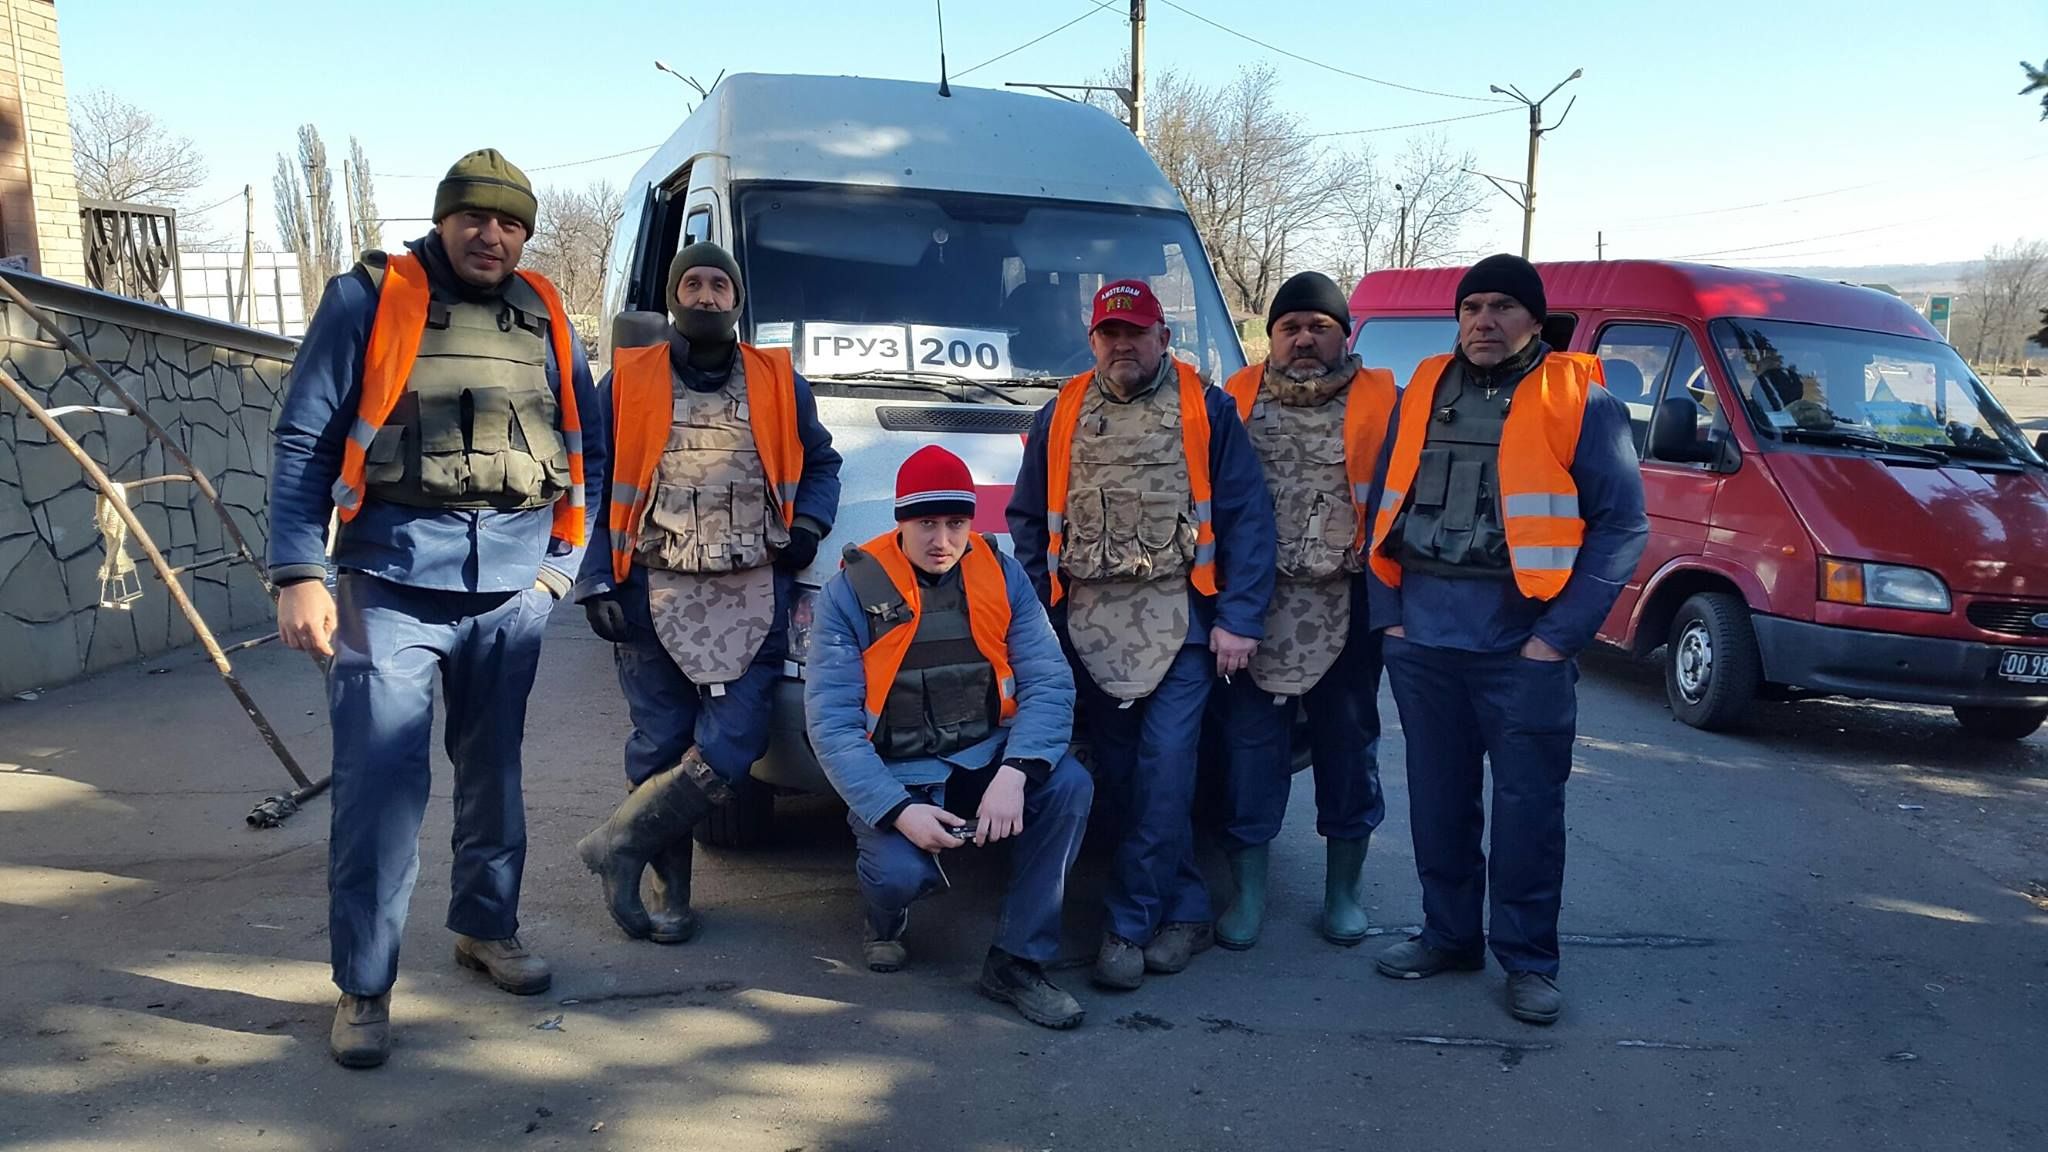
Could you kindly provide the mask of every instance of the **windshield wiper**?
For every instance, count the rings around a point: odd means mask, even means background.
[[[1822,444],[1864,447],[1872,450],[1914,457],[1938,463],[1946,463],[1949,459],[1948,453],[1935,447],[1891,441],[1869,433],[1857,432],[1839,428],[1821,429],[1794,426],[1777,430],[1781,439]]]
[[[981,389],[1013,405],[1028,406],[1026,401],[1015,396],[1000,386],[981,380],[956,374],[895,369],[870,369],[854,372],[817,376],[818,380],[831,382],[864,380],[886,382],[899,386],[939,392],[951,396],[944,384],[966,385]]]

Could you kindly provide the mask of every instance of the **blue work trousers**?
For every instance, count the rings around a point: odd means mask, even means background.
[[[1024,829],[1007,843],[1011,872],[993,945],[1014,956],[1045,965],[1055,959],[1059,950],[1066,879],[1081,846],[1094,793],[1094,781],[1071,755],[1063,757],[1044,783],[1026,783]],[[894,828],[876,828],[849,812],[848,820],[857,838],[857,879],[866,904],[870,926],[878,939],[894,938],[909,904],[948,885],[938,858],[914,845]],[[917,802],[941,806],[971,820],[998,765],[982,769],[954,771],[946,782],[910,788]],[[948,856],[975,849],[970,846],[948,851]]]
[[[1384,638],[1384,655],[1404,733],[1413,838],[1425,916],[1423,943],[1468,959],[1482,954],[1490,937],[1493,953],[1504,971],[1556,974],[1559,966],[1558,925],[1566,847],[1564,800],[1575,738],[1577,665],[1574,661],[1537,662],[1514,651],[1483,653],[1425,646],[1392,636]],[[1492,766],[1491,859],[1482,847],[1486,818],[1482,758]]]
[[[526,845],[521,754],[527,704],[553,599],[546,591],[478,593],[420,589],[345,570],[337,581],[338,625],[328,683],[333,749],[329,887],[333,977],[340,990],[358,996],[384,995],[395,982],[402,933],[419,866],[418,838],[428,798],[435,676],[439,674],[446,703],[445,748],[454,770],[453,866],[447,928],[483,940],[514,936]]]
[[[692,746],[720,778],[737,785],[766,752],[769,743],[772,699],[784,662],[780,631],[773,633],[741,677],[716,691],[693,683],[667,653],[648,619],[645,594],[623,596],[629,640],[615,646],[616,671],[634,728],[624,748],[624,767],[629,782],[635,786],[657,773],[673,767]]]
[[[1365,840],[1386,815],[1377,762],[1381,728],[1377,707],[1381,672],[1380,635],[1364,630],[1361,615],[1336,663],[1301,697],[1277,697],[1256,687],[1248,673],[1234,677],[1226,692],[1227,808],[1222,835],[1226,850],[1235,851],[1271,842],[1280,830],[1289,798],[1293,771],[1292,738],[1297,715],[1305,709],[1314,775],[1318,834],[1329,839]]]
[[[1165,923],[1207,922],[1214,918],[1209,893],[1195,858],[1192,814],[1203,713],[1215,674],[1215,656],[1204,647],[1183,646],[1155,691],[1127,707],[1100,690],[1078,659],[1073,659],[1078,709],[1093,750],[1098,788],[1103,796],[1116,843],[1106,899],[1109,931],[1141,946],[1149,944]]]

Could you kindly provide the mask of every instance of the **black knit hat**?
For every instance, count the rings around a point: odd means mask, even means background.
[[[1342,328],[1347,337],[1351,334],[1351,322],[1348,310],[1348,300],[1335,282],[1320,272],[1306,271],[1290,277],[1277,291],[1268,310],[1266,329],[1269,335],[1278,318],[1291,312],[1316,312],[1329,316]]]
[[[1541,277],[1532,264],[1519,256],[1503,253],[1487,257],[1471,267],[1460,280],[1453,310],[1461,307],[1464,299],[1476,293],[1499,293],[1514,298],[1540,322],[1547,317],[1547,302]]]

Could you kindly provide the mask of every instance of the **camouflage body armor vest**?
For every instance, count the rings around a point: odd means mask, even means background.
[[[978,649],[971,630],[963,572],[957,565],[934,584],[920,580],[921,609],[916,631],[889,690],[872,743],[883,759],[943,757],[973,746],[996,731],[998,712],[994,669]],[[867,612],[877,638],[885,629],[908,621],[903,601],[880,564],[857,548],[847,549],[844,572],[857,598]]]
[[[1278,581],[1266,618],[1266,637],[1253,656],[1250,671],[1259,688],[1277,695],[1298,696],[1314,686],[1335,662],[1349,636],[1353,577],[1364,568],[1355,548],[1356,515],[1347,468],[1345,432],[1347,404],[1357,376],[1356,364],[1348,361],[1340,371],[1346,383],[1319,401],[1289,405],[1279,394],[1304,387],[1284,377],[1263,381],[1246,428],[1263,467],[1276,509]]]
[[[545,374],[550,325],[546,304],[524,280],[512,276],[497,299],[475,302],[433,296],[413,367],[399,402],[366,449],[364,478],[367,494],[391,503],[424,508],[531,509],[550,505],[570,487],[567,447],[558,430],[559,404]],[[382,287],[385,255],[366,252],[362,266],[378,289]]]
[[[1169,360],[1152,392],[1128,403],[1115,400],[1100,381],[1088,389],[1072,444],[1063,572],[1070,581],[1069,635],[1083,666],[1104,692],[1121,701],[1142,698],[1156,688],[1188,637],[1188,576],[1195,556],[1196,530],[1178,389]]]
[[[718,391],[698,392],[675,380],[671,426],[637,535],[634,562],[646,569],[651,616],[665,649],[691,681],[703,686],[728,683],[742,674],[776,624],[772,558],[790,537],[774,505],[750,422],[743,360],[736,357],[728,380]]]
[[[1498,461],[1507,412],[1516,386],[1497,389],[1491,398],[1467,380],[1462,366],[1454,363],[1446,372],[1436,397],[1410,500],[1394,530],[1404,569],[1452,577],[1513,578],[1499,494]]]

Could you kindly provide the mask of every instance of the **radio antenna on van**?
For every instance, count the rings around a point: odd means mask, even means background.
[[[941,82],[939,88],[939,95],[949,99],[951,95],[947,74],[944,25],[943,20],[943,0],[934,0],[937,11],[940,50]]]

